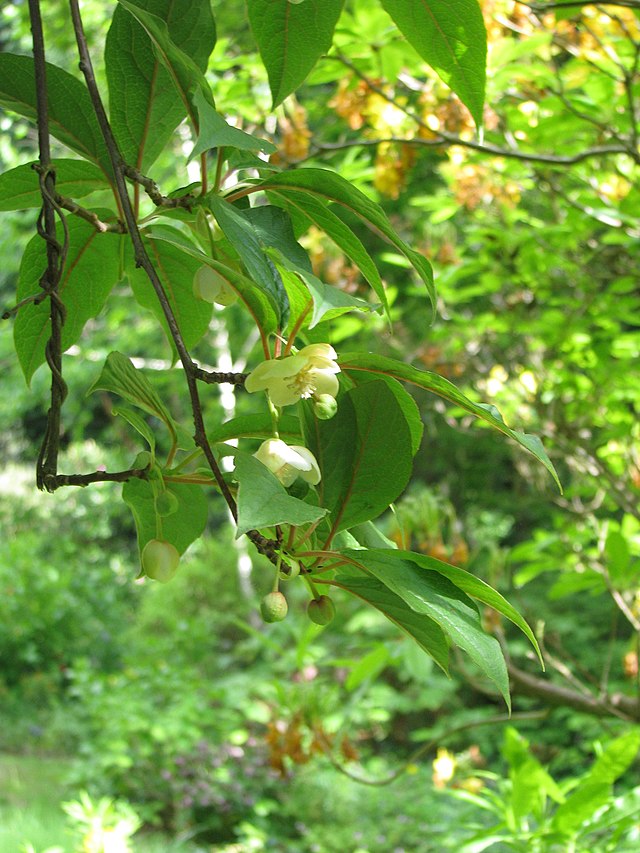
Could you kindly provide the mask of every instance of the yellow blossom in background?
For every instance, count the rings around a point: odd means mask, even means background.
[[[437,752],[437,757],[432,761],[433,772],[432,777],[435,788],[444,788],[449,781],[453,778],[456,767],[456,760],[454,755],[445,748],[439,748]]]
[[[335,374],[341,371],[336,361],[338,355],[330,344],[318,343],[304,347],[296,354],[280,359],[273,359],[262,362],[250,373],[245,382],[245,389],[251,393],[262,390],[267,391],[274,405],[283,406],[295,404],[301,399],[325,395],[333,397],[337,395],[339,385]]]

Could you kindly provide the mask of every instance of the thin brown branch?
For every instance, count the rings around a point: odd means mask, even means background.
[[[138,227],[134,210],[128,192],[125,176],[133,173],[123,160],[108,119],[97,84],[80,14],[78,0],[69,0],[72,18],[80,59],[80,65],[113,168],[117,191],[134,251],[136,265],[145,271],[153,287],[160,304],[185,373],[191,404],[194,427],[194,442],[202,451],[213,474],[216,482],[233,518],[237,523],[238,511],[236,502],[218,464],[206,434],[196,375],[196,367],[188,351],[162,284],[147,252]],[[278,543],[268,539],[256,530],[249,530],[247,535],[259,552],[265,554],[273,563],[278,563]]]
[[[193,369],[194,375],[199,380],[209,384],[222,384],[226,383],[238,386],[243,386],[248,375],[247,373],[240,373],[216,371],[208,371],[194,365]]]
[[[142,173],[137,169],[123,162],[122,167],[123,174],[128,178],[144,188],[146,193],[156,206],[169,209],[182,207],[190,212],[197,199],[191,193],[173,198],[162,195],[159,186],[152,179]]]
[[[123,223],[119,222],[113,223],[106,223],[101,220],[96,213],[84,208],[71,199],[56,193],[55,198],[57,205],[91,224],[98,232],[103,233],[109,232],[122,234],[126,233],[126,228]]]
[[[585,695],[568,687],[528,673],[515,666],[511,661],[507,660],[507,664],[510,681],[515,695],[520,694],[540,700],[547,705],[565,707],[596,717],[608,717],[612,716],[630,721],[640,721],[640,702],[636,699],[619,693],[602,696]]]
[[[556,155],[524,152],[518,149],[506,149],[486,143],[479,143],[461,138],[443,131],[434,132],[434,139],[387,137],[376,139],[358,139],[335,143],[313,143],[312,153],[342,150],[354,147],[370,147],[385,143],[392,143],[411,146],[440,148],[454,146],[460,146],[496,156],[528,162],[562,166],[573,165],[592,158],[620,154],[630,155],[628,147],[621,145],[599,146],[583,150],[574,155]]]
[[[116,185],[128,231],[134,250],[136,265],[145,271],[153,287],[162,309],[184,370],[190,397],[195,430],[194,439],[203,452],[234,519],[237,520],[237,506],[216,460],[206,434],[193,363],[158,275],[150,259],[141,236],[128,192],[125,177],[128,168],[124,162],[111,128],[96,81],[80,14],[78,0],[70,0],[70,9],[80,57],[80,65],[107,149],[113,166]]]
[[[60,474],[56,474],[50,478],[50,486],[49,490],[53,491],[58,488],[68,486],[86,487],[91,484],[102,482],[116,482],[123,483],[133,479],[146,479],[149,472],[147,467],[144,469],[131,469],[115,472],[98,471],[86,474],[72,474],[68,475]]]

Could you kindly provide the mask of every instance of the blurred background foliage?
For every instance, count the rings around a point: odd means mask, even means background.
[[[48,496],[35,491],[33,470],[47,406],[48,376],[40,368],[28,390],[18,370],[8,322],[0,335],[0,399],[3,414],[0,531],[0,849],[89,850],[91,826],[127,837],[142,823],[133,850],[261,850],[319,851],[558,850],[556,802],[592,778],[594,750],[620,749],[619,776],[634,757],[633,724],[638,718],[638,638],[640,634],[640,376],[638,80],[640,20],[634,4],[580,7],[483,0],[489,42],[488,94],[481,134],[465,109],[403,40],[384,11],[365,0],[347,1],[332,48],[297,94],[274,112],[241,0],[213,1],[220,36],[209,69],[219,109],[238,125],[275,140],[275,165],[315,165],[336,170],[384,206],[399,232],[430,259],[436,271],[440,312],[431,326],[423,294],[410,282],[401,258],[366,232],[359,236],[384,269],[392,308],[393,332],[373,314],[364,328],[344,316],[333,323],[333,344],[388,353],[446,376],[474,398],[496,405],[510,425],[542,436],[566,489],[559,497],[545,473],[501,438],[426,393],[416,396],[426,427],[411,486],[382,527],[395,542],[464,567],[508,594],[534,627],[544,647],[547,671],[543,677],[520,640],[489,611],[484,619],[507,643],[513,671],[514,728],[507,728],[499,700],[460,660],[450,681],[379,616],[341,599],[337,619],[326,631],[309,624],[293,591],[287,622],[267,628],[256,619],[256,603],[271,583],[263,563],[232,538],[222,506],[212,506],[206,537],[193,547],[176,580],[166,587],[137,581],[135,529],[116,486],[105,485]],[[176,414],[184,405],[165,342],[122,285],[90,328],[91,338],[68,355],[62,470],[128,467],[140,449],[104,394],[85,395],[107,353],[116,347],[137,359]],[[638,796],[629,773],[614,791],[615,773],[572,831],[576,850],[638,850]],[[194,353],[202,364],[242,370],[256,342],[240,309],[232,307],[214,317],[210,334]],[[22,249],[35,230],[31,213],[2,213],[0,301],[12,305]],[[352,294],[364,293],[358,272],[318,234],[306,238],[317,275]],[[0,115],[0,166],[5,170],[37,157],[35,129],[7,111]],[[77,73],[68,21],[54,1],[44,3],[50,59]],[[189,136],[178,132],[174,148],[155,164],[153,176],[166,193],[188,183]],[[1,49],[30,52],[27,4],[13,0],[0,9]],[[91,0],[83,8],[89,36],[98,57],[112,2]],[[244,411],[243,395],[211,389],[205,405],[217,421]],[[374,781],[404,769],[388,787],[367,787],[339,770]],[[89,791],[69,809],[70,836],[59,801]]]

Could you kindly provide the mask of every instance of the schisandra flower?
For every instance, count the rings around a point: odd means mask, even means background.
[[[281,440],[276,438],[264,441],[254,456],[272,472],[285,487],[291,486],[298,476],[310,484],[315,485],[321,480],[321,474],[318,464],[314,456],[307,448],[300,446],[290,446]]]
[[[245,382],[246,391],[252,392],[264,390],[268,391],[272,403],[277,406],[291,405],[303,398],[316,397],[320,395],[336,396],[339,386],[336,374],[341,370],[336,362],[337,354],[331,345],[324,343],[317,343],[304,347],[296,354],[280,359],[273,359],[262,362],[250,373]]]

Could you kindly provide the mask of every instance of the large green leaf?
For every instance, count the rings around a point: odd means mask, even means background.
[[[404,552],[406,557],[423,569],[436,572],[446,577],[468,595],[500,613],[516,625],[527,637],[536,651],[541,663],[542,658],[538,643],[530,627],[521,615],[501,594],[479,578],[469,572],[426,555]]]
[[[288,315],[288,298],[281,279],[275,267],[262,249],[266,246],[264,229],[256,226],[252,220],[246,217],[225,200],[212,194],[208,199],[210,209],[226,237],[240,257],[250,276],[271,302],[277,314],[279,323],[282,327],[286,326]]]
[[[162,519],[162,538],[172,543],[181,555],[201,534],[205,528],[208,512],[208,502],[201,485],[170,483],[168,487],[178,500],[177,510],[172,514]],[[140,553],[148,541],[157,537],[155,501],[152,484],[145,480],[131,479],[123,485],[122,497],[131,509],[136,526],[138,545]]]
[[[42,204],[38,175],[32,164],[25,164],[0,174],[0,211],[39,208]],[[55,159],[52,164],[56,174],[56,191],[65,196],[73,198],[80,198],[92,192],[102,190],[109,187],[105,175],[97,166],[83,160]]]
[[[267,71],[274,106],[278,105],[303,82],[322,54],[328,51],[331,45],[334,30],[345,0],[304,0],[298,3],[287,0],[247,0],[249,18],[262,60]]]
[[[251,455],[232,448],[227,449],[234,454],[236,462],[234,476],[239,484],[238,495],[238,512],[237,537],[252,529],[274,526],[278,524],[287,524],[299,525],[314,522],[326,515],[327,510],[304,502],[289,495],[274,474],[264,465]]]
[[[87,90],[79,80],[57,66],[47,63],[46,68],[49,122],[50,132],[61,142],[87,159],[99,165],[108,177],[112,174],[111,164]],[[31,57],[0,52],[0,105],[9,109],[35,122],[37,114],[35,87],[34,64]]]
[[[350,565],[339,569],[331,583],[347,591],[373,606],[415,640],[422,649],[433,658],[444,671],[448,673],[449,655],[449,643],[445,634],[436,621],[424,614],[419,614],[409,607],[403,599],[378,580],[361,572],[354,571]]]
[[[105,47],[105,61],[109,93],[110,115],[113,128],[125,161],[145,171],[156,159],[176,127],[186,114],[186,109],[170,73],[160,59],[147,32],[130,11],[119,5],[114,12]],[[173,43],[190,57],[200,71],[204,72],[216,38],[215,26],[209,0],[137,0],[136,8],[152,13],[164,22]]]
[[[435,310],[435,290],[431,266],[425,257],[409,247],[399,236],[392,226],[382,208],[357,189],[349,182],[337,174],[328,170],[311,168],[304,168],[278,174],[268,178],[258,185],[259,189],[276,193],[301,207],[306,214],[305,199],[312,198],[320,199],[327,203],[334,203],[363,221],[371,230],[382,235],[400,252],[405,256],[425,284],[433,307]],[[386,304],[383,290],[379,291],[374,285],[374,279],[366,275],[382,302]],[[335,241],[338,231],[334,228],[330,235]],[[346,253],[348,248],[341,246]],[[317,204],[315,210],[317,215]]]
[[[480,669],[497,687],[509,707],[510,701],[506,664],[498,641],[483,630],[479,612],[473,600],[450,580],[442,575],[423,571],[407,552],[385,549],[344,551],[344,555],[402,599],[416,613],[424,615],[435,621],[452,642],[466,652]]]
[[[199,125],[197,108],[193,101],[193,96],[198,89],[213,109],[214,104],[212,94],[203,72],[199,66],[189,54],[175,43],[172,37],[172,32],[165,21],[157,15],[148,11],[141,2],[132,2],[132,0],[119,0],[120,5],[133,15],[146,32],[152,42],[157,58],[168,74],[182,102],[183,108],[183,115],[187,115],[193,127],[198,131]]]
[[[482,124],[486,70],[486,33],[481,10],[476,0],[381,0],[383,6],[412,46],[458,96],[469,109],[478,125]]]
[[[448,400],[468,412],[484,420],[501,432],[510,437],[536,457],[550,473],[561,491],[561,485],[554,467],[546,453],[540,439],[536,436],[515,431],[506,425],[495,407],[473,402],[450,382],[437,374],[427,371],[422,371],[407,364],[390,358],[366,353],[345,353],[338,358],[341,368],[347,375],[363,371],[374,374],[390,376],[401,381],[413,384]]]
[[[187,252],[175,245],[161,240],[145,239],[145,244],[150,258],[157,272],[183,338],[188,349],[192,348],[207,332],[212,314],[212,305],[195,297],[193,291],[193,278],[201,264]],[[145,271],[136,267],[132,252],[128,249],[126,260],[127,276],[136,299],[138,303],[152,312],[163,326],[168,340],[175,354],[175,347],[169,331],[165,316],[155,291]]]
[[[100,312],[111,290],[120,278],[120,256],[123,237],[112,233],[98,233],[92,225],[80,219],[70,218],[68,222],[69,236],[68,254],[58,290],[66,309],[66,316],[62,331],[63,352],[79,340],[85,323]],[[15,347],[27,384],[36,370],[45,360],[45,348],[51,332],[49,299],[45,300],[38,305],[27,304],[18,311],[14,328]],[[39,281],[47,265],[45,242],[36,235],[27,245],[21,262],[17,293],[18,302],[40,292]],[[59,242],[63,240],[62,228],[58,225],[57,234]]]
[[[302,217],[304,221],[314,225],[327,235],[359,269],[374,291],[384,308],[388,312],[386,293],[378,271],[374,262],[357,236],[331,209],[324,201],[312,195],[301,194],[293,195],[287,194],[283,195],[277,191],[272,191],[267,194],[290,212]]]
[[[385,382],[375,381],[354,388],[340,396],[337,415],[329,421],[320,421],[315,418],[309,405],[303,407],[307,445],[315,455],[322,473],[322,479],[318,487],[321,503],[331,511],[331,532],[333,533],[376,517],[396,499],[408,483],[412,467],[412,437],[403,409]]]
[[[122,354],[114,351],[109,354],[99,376],[90,387],[88,394],[98,390],[105,390],[117,395],[162,421],[167,427],[173,439],[177,437],[177,427],[169,411],[157,393],[144,374],[134,366],[130,360]],[[146,431],[140,430],[142,434],[146,436]]]

